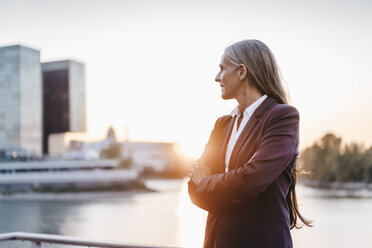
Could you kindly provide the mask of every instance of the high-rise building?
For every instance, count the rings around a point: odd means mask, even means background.
[[[0,47],[0,156],[9,156],[9,154],[16,156],[34,156],[38,157],[42,155],[42,81],[41,76],[40,51],[19,45],[12,46]]]
[[[65,60],[63,61],[57,61],[42,63],[43,85],[44,120],[43,139],[43,152],[55,155],[60,155],[63,151],[64,143],[63,135],[67,132],[83,132],[86,128],[86,108],[85,85],[85,79],[84,64],[70,60]]]

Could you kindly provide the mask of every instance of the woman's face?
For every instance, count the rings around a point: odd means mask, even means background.
[[[219,83],[221,88],[221,97],[224,99],[237,99],[237,96],[244,90],[243,87],[243,83],[240,79],[240,75],[239,66],[236,65],[229,61],[225,55],[223,55],[220,64],[219,63],[220,70],[216,76],[215,81]]]

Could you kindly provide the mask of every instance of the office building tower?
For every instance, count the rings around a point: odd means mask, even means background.
[[[57,61],[42,63],[43,83],[44,122],[43,137],[43,152],[55,155],[60,155],[63,153],[64,141],[64,133],[69,132],[83,132],[86,128],[86,108],[85,85],[85,79],[84,64],[70,60],[65,60],[63,61]]]
[[[40,157],[42,154],[42,85],[40,59],[40,51],[19,45],[12,46],[0,47],[0,157],[9,157],[9,155],[15,157]]]

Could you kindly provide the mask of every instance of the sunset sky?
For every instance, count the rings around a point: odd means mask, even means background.
[[[86,64],[87,132],[76,137],[86,140],[98,140],[103,138],[109,126],[114,126],[120,140],[124,139],[124,128],[128,125],[131,140],[177,141],[185,155],[196,157],[200,155],[216,119],[222,115],[228,114],[237,104],[235,100],[226,101],[221,99],[220,87],[214,80],[224,48],[233,42],[245,39],[260,39],[272,49],[289,89],[292,105],[298,108],[301,116],[300,129],[300,149],[309,146],[328,131],[332,131],[347,142],[354,141],[370,146],[372,142],[372,76],[372,2],[359,0],[355,1],[334,0],[328,1],[243,1],[225,0],[221,1],[127,0],[66,0],[62,1],[42,0],[0,0],[0,45],[21,44],[40,50],[42,61],[65,59],[76,59]]]

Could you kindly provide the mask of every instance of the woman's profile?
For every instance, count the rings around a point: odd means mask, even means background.
[[[299,113],[295,107],[288,105],[287,95],[282,83],[280,72],[274,57],[268,47],[259,40],[243,40],[227,47],[221,59],[220,70],[215,79],[221,88],[221,98],[226,99],[236,99],[239,105],[229,114],[218,118],[202,155],[189,174],[190,178],[188,185],[189,194],[193,203],[208,212],[203,248],[265,247],[274,248],[292,248],[290,229],[299,227],[298,218],[306,225],[310,226],[310,222],[301,216],[297,204],[295,188],[297,175],[296,162],[298,154],[299,134]]]

